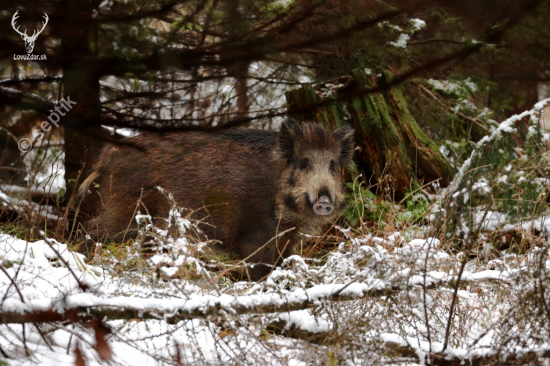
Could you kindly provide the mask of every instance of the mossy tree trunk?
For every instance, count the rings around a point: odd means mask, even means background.
[[[356,156],[359,167],[367,180],[373,183],[379,181],[382,177],[389,175],[397,199],[404,198],[407,190],[420,184],[438,180],[442,186],[448,185],[453,175],[453,170],[446,158],[440,153],[436,145],[420,128],[409,111],[402,93],[398,88],[392,88],[384,92],[356,96],[344,102],[334,102],[314,108],[307,108],[323,100],[320,95],[332,94],[335,98],[349,92],[365,90],[375,85],[375,79],[358,70],[344,82],[337,86],[332,85],[329,91],[326,84],[317,86],[304,85],[299,89],[290,91],[286,93],[288,111],[290,116],[300,121],[315,121],[330,129],[338,127],[345,123],[351,123],[356,130],[356,141],[360,148]],[[386,76],[381,79],[382,83],[391,76]]]
[[[415,167],[415,176],[422,181],[429,182],[439,179],[442,186],[447,186],[455,173],[449,162],[441,153],[438,146],[430,139],[418,125],[408,109],[407,103],[401,91],[397,88],[394,88],[385,93],[385,98],[388,104],[390,116],[400,135],[408,155],[413,162],[413,167]]]

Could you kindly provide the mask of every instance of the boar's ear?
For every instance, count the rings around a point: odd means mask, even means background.
[[[294,154],[295,146],[297,142],[302,136],[302,131],[299,123],[292,119],[286,119],[281,126],[279,134],[277,138],[277,143],[276,156],[279,158],[283,158],[287,160],[290,160]]]
[[[354,141],[355,131],[352,127],[348,125],[344,125],[333,132],[333,135],[340,144],[340,164],[345,167],[351,165],[353,161]]]

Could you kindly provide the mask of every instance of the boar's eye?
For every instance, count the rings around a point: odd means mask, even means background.
[[[309,159],[306,158],[302,160],[300,164],[300,169],[303,170],[308,170],[310,167],[310,163]]]
[[[332,160],[330,163],[330,172],[332,173],[336,173],[336,165],[335,161]]]

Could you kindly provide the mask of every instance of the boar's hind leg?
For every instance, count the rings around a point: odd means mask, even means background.
[[[127,197],[111,197],[111,199],[104,207],[100,214],[94,219],[87,221],[83,224],[85,231],[88,235],[84,243],[77,249],[82,253],[86,254],[88,261],[94,256],[94,250],[97,242],[122,242],[136,237],[138,233],[138,228],[134,217],[137,212],[138,206],[135,199],[132,200]]]

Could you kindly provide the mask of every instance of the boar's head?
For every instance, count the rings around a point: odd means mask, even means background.
[[[298,123],[292,120],[287,120],[281,127],[277,140],[276,157],[284,160],[284,167],[279,183],[277,195],[277,202],[278,214],[285,218],[316,227],[340,214],[345,207],[344,187],[339,174],[338,167],[346,168],[352,163],[354,131],[350,126],[346,125],[332,132],[327,131],[320,125],[308,122]]]

